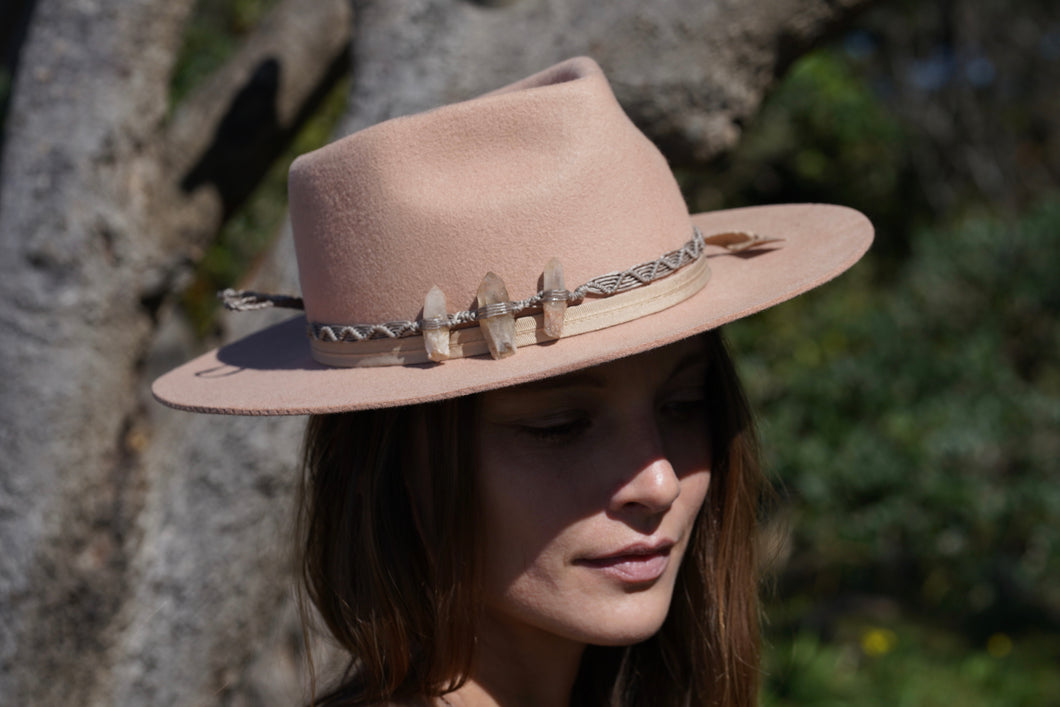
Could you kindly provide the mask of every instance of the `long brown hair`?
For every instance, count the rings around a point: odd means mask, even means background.
[[[475,457],[476,401],[473,396],[416,406],[311,417],[307,431],[298,529],[303,540],[301,567],[305,595],[351,660],[338,685],[313,701],[313,705],[371,705],[423,695],[439,695],[458,687],[468,677],[474,658],[479,559],[476,537]],[[660,705],[713,705],[719,707],[753,707],[757,701],[759,640],[755,530],[763,485],[751,413],[721,336],[716,330],[705,335],[710,364],[706,388],[713,455],[711,483],[676,584],[670,611],[659,633],[642,643],[622,648],[588,647],[571,697],[576,704],[635,706]]]

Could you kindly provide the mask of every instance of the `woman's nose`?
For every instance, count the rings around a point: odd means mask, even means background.
[[[680,481],[672,465],[664,455],[659,454],[650,459],[637,461],[637,469],[632,476],[627,477],[611,497],[611,512],[616,513],[632,513],[642,515],[658,515],[668,510],[680,494]]]

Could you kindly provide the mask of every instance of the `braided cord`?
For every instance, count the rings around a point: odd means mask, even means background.
[[[245,290],[240,291],[229,288],[219,292],[218,296],[225,308],[231,311],[253,311],[272,307],[298,309],[304,309],[304,304],[302,298],[294,296],[268,294]]]
[[[504,309],[516,317],[541,311],[544,302],[566,301],[571,307],[580,304],[589,295],[606,297],[650,284],[673,273],[698,259],[704,251],[705,240],[698,228],[693,228],[693,238],[679,248],[668,252],[653,261],[644,262],[622,271],[617,271],[596,277],[568,292],[560,290],[542,291],[521,300],[496,304],[477,310],[463,310],[447,315],[449,329],[463,328],[476,325],[480,318],[495,316],[493,308],[497,310]],[[425,327],[420,320],[397,321],[380,324],[334,325],[310,323],[308,332],[314,340],[329,342],[353,342],[385,338],[403,338],[421,334],[423,330],[442,327],[442,317],[437,317]]]

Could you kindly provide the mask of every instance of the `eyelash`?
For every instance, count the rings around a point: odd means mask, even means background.
[[[536,440],[551,443],[562,443],[572,441],[588,430],[591,423],[588,417],[581,416],[569,420],[541,426],[525,425],[519,427],[520,432],[527,435]]]
[[[705,415],[707,411],[707,401],[705,396],[698,396],[694,398],[675,400],[664,404],[661,409],[662,414],[669,419],[676,421],[686,421],[700,415]]]
[[[575,441],[591,427],[592,421],[588,415],[580,415],[567,419],[561,419],[557,422],[537,425],[519,425],[517,428],[520,433],[540,442],[552,444],[563,444]],[[672,400],[663,404],[660,408],[660,416],[673,423],[682,423],[692,421],[701,416],[705,417],[707,402],[705,396],[697,395],[689,398]]]

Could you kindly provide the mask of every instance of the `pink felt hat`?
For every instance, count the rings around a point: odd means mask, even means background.
[[[196,358],[154,381],[153,394],[167,405],[195,411],[236,414],[297,414],[336,412],[434,401],[553,376],[665,345],[783,302],[836,276],[857,261],[870,245],[874,229],[862,214],[844,207],[817,204],[756,207],[690,215],[665,159],[624,114],[599,67],[590,59],[576,58],[477,99],[378,124],[297,159],[290,170],[289,195],[304,314]],[[229,297],[235,307],[283,300],[237,292]]]

